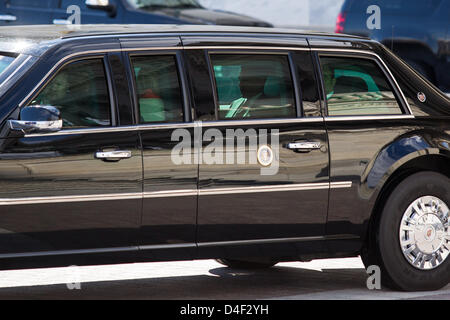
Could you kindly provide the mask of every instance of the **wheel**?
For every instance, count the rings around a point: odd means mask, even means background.
[[[449,218],[450,196],[450,178],[434,172],[420,172],[407,178],[397,186],[388,199],[384,207],[379,221],[375,227],[373,240],[361,255],[366,268],[370,265],[379,265],[381,272],[382,285],[398,290],[409,291],[437,290],[447,285],[450,280],[450,237]]]
[[[229,259],[216,259],[217,262],[228,267],[239,269],[263,269],[272,267],[278,262],[264,262],[248,261]]]

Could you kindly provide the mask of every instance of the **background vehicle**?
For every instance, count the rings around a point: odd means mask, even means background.
[[[279,262],[362,255],[364,264],[381,266],[384,285],[403,290],[434,290],[442,287],[450,281],[450,123],[450,99],[382,45],[370,39],[344,35],[301,33],[295,30],[225,27],[152,25],[144,26],[88,26],[71,33],[63,26],[6,27],[1,30],[0,59],[0,212],[0,266],[94,264],[130,261],[158,261],[214,258],[227,265],[246,268],[269,267]],[[188,136],[182,152],[186,161],[173,160],[180,142],[175,136]],[[215,152],[223,161],[208,161],[212,145],[226,146],[226,151]],[[258,157],[258,161],[224,161],[230,154],[245,159]],[[279,165],[270,175],[261,173],[275,162]],[[245,142],[230,152],[229,145],[242,138]],[[21,32],[22,42],[18,44],[14,36]],[[260,146],[246,143],[256,137]],[[244,133],[230,138],[230,131]],[[201,152],[203,161],[194,161]],[[265,149],[265,158],[257,156]]]
[[[228,12],[204,9],[196,0],[173,0],[167,1],[157,0],[53,0],[0,0],[0,25],[49,24],[67,24],[72,13],[67,13],[67,8],[72,5],[77,5],[81,10],[81,24],[147,24],[151,23],[158,24],[205,24],[271,27],[269,23],[240,14]]]
[[[336,32],[365,36],[369,37],[384,44],[442,90],[450,94],[450,0],[346,0],[337,19]],[[367,26],[367,19],[371,16],[367,12],[367,8],[372,5],[376,5],[380,7],[381,28],[370,30]]]

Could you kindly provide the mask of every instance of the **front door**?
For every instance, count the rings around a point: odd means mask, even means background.
[[[64,122],[62,131],[56,133],[31,135],[20,138],[1,139],[0,160],[0,257],[7,257],[14,254],[21,256],[49,254],[104,252],[134,250],[136,242],[135,237],[139,226],[142,201],[142,158],[139,138],[136,130],[112,128],[116,123],[112,107],[115,103],[106,77],[108,68],[102,55],[73,61],[60,68],[51,80],[45,84],[44,88],[29,101],[28,105],[51,105],[59,108]]]

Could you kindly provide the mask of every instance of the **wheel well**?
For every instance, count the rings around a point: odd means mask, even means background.
[[[397,169],[389,178],[378,195],[367,229],[365,240],[364,242],[366,246],[370,244],[373,239],[375,227],[378,223],[381,216],[382,210],[390,194],[404,179],[413,174],[425,171],[433,171],[444,175],[450,178],[450,158],[440,155],[428,155],[426,156],[422,156],[409,161]]]

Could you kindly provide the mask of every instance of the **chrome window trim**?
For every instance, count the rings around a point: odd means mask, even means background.
[[[230,126],[260,125],[263,124],[263,125],[278,124],[301,123],[311,123],[324,122],[324,117],[312,117],[310,118],[291,118],[269,119],[263,119],[241,120],[224,120],[212,121],[200,122],[202,127]]]
[[[285,124],[308,123],[332,122],[339,121],[357,121],[388,120],[415,119],[414,115],[374,115],[372,116],[332,116],[322,117],[300,118],[277,119],[231,120],[209,121],[205,122],[199,121],[183,123],[151,124],[144,124],[140,125],[98,128],[67,129],[52,133],[32,134],[25,135],[26,138],[42,137],[47,136],[76,135],[83,134],[109,133],[114,132],[141,131],[152,130],[167,130],[183,128],[210,127],[239,126],[247,126],[268,125]]]
[[[360,121],[364,120],[368,121],[373,120],[389,120],[412,119],[416,118],[412,115],[384,115],[376,116],[378,115],[374,115],[372,116],[329,116],[325,117],[325,121],[327,122],[344,121],[351,121],[360,120]]]
[[[281,51],[311,51],[311,49],[306,47],[293,47],[285,46],[287,47],[281,46],[186,46],[188,47],[184,47],[181,49],[190,50],[231,50],[229,51],[236,50],[264,50],[268,51],[272,50],[277,51],[283,50]]]
[[[49,136],[71,135],[84,134],[106,133],[113,132],[139,131],[154,130],[165,130],[184,128],[208,127],[225,126],[264,125],[294,123],[312,123],[323,122],[325,118],[319,117],[312,118],[290,118],[286,119],[244,120],[231,120],[209,121],[205,122],[199,121],[180,123],[147,124],[142,124],[130,126],[109,127],[103,128],[91,128],[71,129],[67,129],[52,133],[34,134],[25,135],[26,138]]]
[[[95,50],[90,50],[77,52],[66,56],[57,62],[50,70],[41,80],[31,91],[19,104],[19,108],[23,107],[42,84],[47,81],[48,77],[65,62],[75,57],[93,54],[105,54],[113,52],[122,52],[145,51],[172,51],[188,49],[189,50],[195,49],[199,50],[204,50],[215,49],[220,50],[224,49],[253,50],[251,49],[260,50],[293,50],[310,51],[310,48],[281,47],[269,47],[264,46],[252,47],[253,46],[246,47],[242,46],[238,47],[228,46],[193,46],[191,47],[146,47],[124,48],[113,49]]]
[[[57,132],[51,133],[34,134],[24,135],[28,138],[48,136],[74,135],[83,134],[109,133],[114,132],[125,132],[129,131],[150,130],[178,129],[179,128],[192,128],[197,125],[193,122],[188,123],[182,123],[160,124],[148,124],[128,126],[109,127],[103,128],[92,128],[70,129],[62,130]]]
[[[121,52],[121,49],[108,49],[104,50],[94,50],[78,52],[68,55],[63,58],[56,63],[38,83],[30,92],[19,104],[19,108],[23,107],[30,102],[29,100],[38,90],[43,84],[49,80],[50,76],[53,72],[61,67],[69,60],[76,57],[93,54],[104,55],[111,52]]]
[[[67,196],[37,197],[13,198],[0,198],[0,206],[15,205],[23,205],[49,203],[83,202],[94,201],[107,201],[126,200],[139,199],[162,198],[175,197],[198,196],[220,195],[250,193],[272,192],[295,191],[303,191],[323,189],[349,188],[353,186],[351,181],[335,182],[294,184],[274,185],[270,185],[251,187],[237,187],[223,188],[203,189],[169,190],[149,192],[124,193],[108,194],[79,195]]]
[[[400,94],[403,101],[407,107],[410,114],[402,115],[384,115],[362,116],[323,117],[305,118],[277,119],[232,120],[225,120],[206,122],[201,123],[203,127],[222,126],[251,125],[271,124],[300,123],[331,121],[345,121],[378,120],[403,119],[410,119],[415,118],[409,105],[404,95],[395,78],[380,56],[373,52],[366,50],[335,48],[306,48],[294,47],[246,46],[235,47],[231,46],[193,46],[191,47],[159,47],[127,48],[83,51],[74,53],[67,56],[58,61],[25,98],[19,103],[19,108],[23,107],[38,89],[47,81],[51,74],[69,60],[78,57],[94,54],[106,54],[112,52],[154,51],[172,51],[188,49],[223,50],[231,50],[235,49],[244,50],[292,50],[326,52],[330,53],[343,52],[366,54],[374,56],[383,66],[391,78]],[[52,135],[66,135],[90,133],[100,133],[130,131],[145,130],[171,129],[184,128],[191,128],[197,126],[193,123],[173,123],[171,124],[149,124],[119,127],[97,128],[73,129],[69,129],[54,133],[26,135],[26,137],[36,137]]]
[[[365,50],[350,49],[336,48],[311,48],[311,52],[323,52],[331,54],[338,52],[349,53],[367,54],[375,57],[378,62],[382,64],[383,67],[388,74],[390,78],[393,82],[396,88],[400,94],[400,98],[401,98],[408,111],[410,116],[414,117],[412,110],[406,98],[397,81],[393,75],[391,71],[381,57],[377,54],[371,51]],[[357,115],[353,117],[358,117]],[[380,116],[383,117],[383,115]]]

